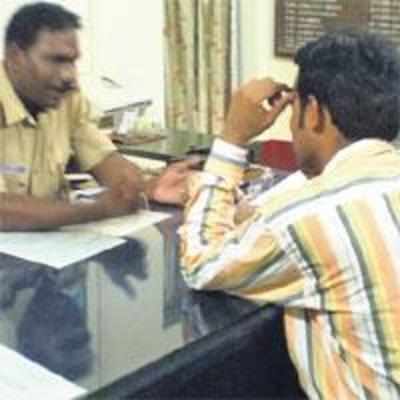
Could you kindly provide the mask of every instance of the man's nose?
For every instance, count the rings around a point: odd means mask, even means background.
[[[61,71],[61,81],[62,79],[63,86],[67,86],[71,88],[75,88],[77,85],[77,69],[75,64],[73,63],[69,63],[64,65]]]

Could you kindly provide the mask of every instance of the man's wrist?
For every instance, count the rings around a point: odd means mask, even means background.
[[[240,182],[243,176],[243,172],[246,168],[248,164],[247,157],[248,151],[247,149],[228,142],[218,137],[214,142],[209,157],[205,166],[204,171],[212,174],[213,175],[220,176],[228,179],[232,182]]]

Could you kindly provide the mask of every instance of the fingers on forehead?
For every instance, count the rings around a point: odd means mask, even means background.
[[[290,91],[294,90],[291,87],[284,83],[275,81],[274,79],[270,78],[263,78],[265,79],[260,79],[258,80],[258,84],[265,89],[269,89],[269,91],[272,87],[276,92],[281,91]]]

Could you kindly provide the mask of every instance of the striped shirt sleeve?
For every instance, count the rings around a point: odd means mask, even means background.
[[[194,177],[190,185],[190,198],[185,211],[185,221],[180,230],[181,240],[181,262],[184,278],[191,287],[197,289],[221,290],[262,303],[270,301],[284,302],[302,292],[303,283],[301,275],[288,255],[278,235],[265,225],[262,213],[258,212],[240,225],[234,224],[235,204],[235,191],[243,177],[243,173],[247,165],[245,150],[217,139],[203,172]]]

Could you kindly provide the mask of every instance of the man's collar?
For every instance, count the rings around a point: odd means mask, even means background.
[[[322,173],[331,172],[340,164],[354,158],[358,154],[374,154],[378,152],[382,152],[384,150],[393,150],[393,145],[386,141],[379,139],[368,138],[357,141],[345,147],[337,152],[333,157],[326,165]]]
[[[35,123],[34,119],[27,110],[18,96],[10,80],[5,67],[4,62],[0,63],[0,103],[2,107],[4,112],[5,122],[6,126],[8,126],[27,120],[31,123]]]

